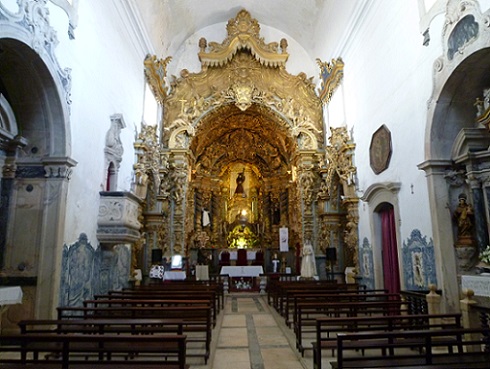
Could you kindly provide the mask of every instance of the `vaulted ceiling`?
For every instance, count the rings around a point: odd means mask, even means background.
[[[166,56],[174,54],[185,42],[193,34],[206,27],[221,23],[225,23],[242,9],[246,9],[262,25],[277,29],[296,41],[303,47],[313,60],[317,57],[329,59],[340,55],[331,55],[346,36],[356,14],[370,0],[216,0],[131,0],[139,11],[143,22],[151,39],[157,55]]]

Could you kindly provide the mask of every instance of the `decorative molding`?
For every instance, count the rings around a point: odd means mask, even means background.
[[[458,164],[467,161],[471,157],[475,157],[480,152],[486,156],[488,153],[488,148],[490,144],[490,132],[484,128],[462,128],[454,140],[451,154],[451,158]]]
[[[339,87],[343,80],[344,74],[344,63],[340,57],[334,60],[333,58],[331,62],[323,62],[319,59],[316,59],[318,64],[320,68],[320,74],[321,86],[318,91],[320,96],[319,96],[323,104],[328,104],[330,101],[335,90]]]
[[[236,17],[228,21],[227,28],[228,35],[221,45],[213,41],[208,44],[205,38],[201,38],[199,42],[200,51],[198,55],[203,67],[212,67],[223,66],[229,62],[239,50],[248,50],[260,64],[270,67],[284,67],[289,56],[286,50],[288,45],[286,40],[282,39],[279,44],[276,42],[266,44],[260,36],[260,26],[256,19],[252,18],[249,12],[243,9],[239,11]],[[280,45],[281,53],[277,53]]]
[[[140,236],[139,231],[142,226],[139,220],[139,210],[140,202],[138,198],[130,193],[126,192],[100,192],[100,203],[99,207],[97,237],[101,242],[114,244],[123,243],[132,243],[139,239]]]
[[[42,164],[44,165],[45,175],[46,178],[61,178],[70,179],[73,167],[76,166],[77,162],[71,158],[67,157],[48,157],[42,159]]]
[[[70,40],[75,38],[74,34],[74,30],[78,24],[78,6],[79,0],[49,0],[54,4],[58,6],[64,10],[68,16],[69,20],[69,24],[68,33]]]
[[[146,27],[142,19],[134,0],[113,0],[112,3],[114,7],[118,12],[124,24],[135,50],[137,50],[139,55],[142,56],[155,53],[155,49],[149,36],[146,30]]]
[[[372,0],[365,1],[356,1],[357,4],[350,19],[349,24],[345,28],[344,34],[341,37],[337,47],[333,51],[332,55],[347,55],[349,49],[352,45],[352,40],[357,39],[357,34],[362,27],[364,22],[368,17],[369,12],[372,10],[377,2]]]
[[[155,98],[159,104],[163,104],[167,96],[168,92],[168,87],[166,86],[165,79],[167,75],[167,64],[171,61],[172,57],[168,57],[165,59],[159,59],[154,55],[147,55],[144,61],[144,66],[145,78],[151,89]]]
[[[397,182],[385,182],[381,183],[377,183],[373,184],[366,189],[363,196],[362,196],[361,200],[367,202],[371,202],[374,196],[378,193],[384,191],[388,191],[395,195],[400,191],[401,187],[401,183]]]
[[[62,69],[59,64],[54,51],[59,43],[56,32],[50,25],[49,20],[49,11],[46,5],[47,0],[34,1],[26,0],[18,0],[19,9],[17,13],[13,13],[8,10],[0,3],[0,24],[5,23],[9,25],[15,24],[18,27],[23,30],[23,33],[29,35],[30,39],[26,40],[31,48],[40,56],[48,58],[56,70],[56,72],[65,91],[65,97],[68,108],[71,103],[71,68]]]

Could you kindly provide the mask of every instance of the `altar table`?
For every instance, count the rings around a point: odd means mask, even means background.
[[[186,278],[186,273],[183,271],[166,271],[163,275],[163,280],[185,280]]]
[[[228,275],[233,278],[234,277],[258,277],[259,275],[264,273],[263,271],[263,267],[261,266],[222,266],[220,273],[222,275]]]

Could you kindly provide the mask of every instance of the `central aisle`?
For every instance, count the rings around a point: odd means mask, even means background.
[[[294,336],[292,330],[287,328],[282,319],[267,303],[267,297],[258,293],[254,294],[235,293],[226,296],[225,309],[220,314],[216,327],[213,331],[211,358],[208,365],[195,365],[190,361],[191,369],[273,369],[311,369],[313,365],[312,361],[311,352],[303,358],[295,349]]]

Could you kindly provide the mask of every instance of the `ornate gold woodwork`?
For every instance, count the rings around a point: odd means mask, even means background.
[[[161,165],[159,142],[157,131],[157,127],[142,124],[142,129],[137,138],[134,144],[136,158],[136,162],[133,167],[135,175],[135,186],[134,191],[137,196],[142,199],[146,199],[149,186],[152,190],[156,190],[160,188],[160,180],[159,173]],[[157,196],[149,196],[150,201],[154,201]],[[153,180],[151,184],[149,184],[149,180]]]
[[[337,58],[339,59],[334,59],[330,62],[323,62],[319,59],[316,60],[320,68],[320,72],[321,86],[318,92],[320,96],[321,101],[325,104],[329,103],[331,99],[333,94],[338,87],[341,83],[343,79],[343,74],[344,64],[341,58]]]
[[[167,75],[167,66],[172,58],[168,56],[165,60],[159,59],[153,55],[148,55],[145,59],[144,64],[145,78],[151,89],[158,103],[162,104],[167,96],[168,90],[164,81]]]
[[[358,210],[358,199],[355,186],[356,174],[357,169],[353,164],[353,160],[355,145],[350,138],[345,127],[331,128],[330,145],[326,147],[326,161],[324,165],[327,168],[324,180],[331,195],[338,188],[337,184],[342,187],[342,204],[347,210],[347,222],[345,226],[344,238],[344,242],[346,246],[345,255],[347,265],[351,265],[358,268],[358,225],[359,221]],[[335,177],[339,177],[337,181]]]
[[[269,67],[284,67],[289,56],[285,49],[288,47],[286,39],[282,39],[280,43],[274,42],[266,44],[260,36],[260,26],[257,21],[251,17],[250,13],[245,10],[241,10],[234,19],[229,20],[227,26],[228,37],[220,44],[213,42],[207,43],[206,39],[201,38],[199,45],[201,50],[198,55],[203,67],[215,67],[222,66],[231,60],[238,51],[243,50],[248,50],[254,57],[258,61],[263,65]],[[280,45],[282,53],[277,53]]]
[[[342,233],[352,256],[358,221],[354,212],[355,194],[352,188],[355,171],[352,161],[354,146],[345,133],[334,130],[325,157],[324,144],[322,99],[317,96],[312,79],[301,73],[295,76],[286,71],[285,65],[288,58],[286,41],[267,43],[260,37],[260,25],[243,9],[227,25],[228,35],[221,44],[200,39],[198,53],[202,66],[201,71],[193,74],[184,68],[178,77],[171,75],[168,87],[165,80],[170,59],[161,60],[149,56],[145,61],[146,77],[163,108],[162,130],[157,138],[156,132],[139,137],[135,145],[137,160],[135,167],[137,190],[144,191],[145,174],[152,173],[154,189],[152,194],[161,207],[163,225],[159,233],[158,243],[164,242],[171,253],[188,253],[187,247],[234,247],[239,240],[245,240],[248,247],[278,247],[278,230],[282,225],[289,228],[291,251],[306,240],[312,241],[318,249],[331,246],[328,242],[338,243]],[[340,191],[350,200],[341,204],[346,208],[337,216],[338,224],[325,224],[321,217],[320,205],[330,201],[332,208],[342,206],[331,198],[340,198]],[[237,174],[245,172],[244,193],[236,193]],[[332,78],[341,79],[340,61],[337,66],[328,67]],[[203,210],[209,211],[212,220],[206,227],[202,226]],[[349,220],[355,227],[345,220],[346,213],[350,216]],[[336,87],[332,79],[327,86]]]

